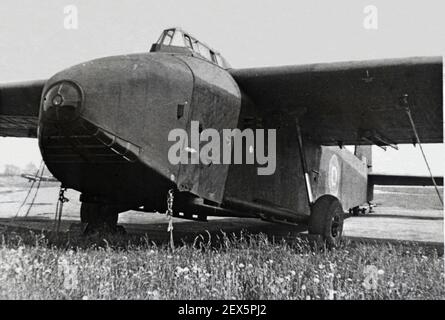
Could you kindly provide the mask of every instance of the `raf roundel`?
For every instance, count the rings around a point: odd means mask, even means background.
[[[333,195],[338,196],[339,190],[341,173],[340,164],[337,156],[334,154],[329,161],[328,182],[329,193]]]

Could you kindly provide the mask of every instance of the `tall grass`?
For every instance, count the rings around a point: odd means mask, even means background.
[[[315,250],[301,239],[291,243],[272,241],[263,235],[230,237],[222,234],[216,244],[197,238],[194,243],[179,245],[173,252],[165,245],[155,245],[146,238],[133,239],[126,237],[80,241],[65,238],[54,241],[42,234],[10,234],[2,236],[0,251],[0,298],[5,299],[444,299],[444,259],[433,250],[417,245],[402,243],[396,245],[388,244],[344,243],[340,250]],[[365,284],[369,266],[375,267],[376,285],[374,290]],[[68,279],[67,266],[73,271],[74,278]]]

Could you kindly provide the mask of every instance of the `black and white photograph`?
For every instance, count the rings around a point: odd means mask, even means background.
[[[0,300],[141,300],[174,301],[166,313],[181,318],[274,318],[277,309],[268,304],[281,301],[288,305],[317,300],[445,300],[443,178],[445,166],[443,111],[443,55],[445,51],[445,5],[439,1],[363,0],[317,1],[265,0],[111,1],[99,0],[1,0],[0,5]]]

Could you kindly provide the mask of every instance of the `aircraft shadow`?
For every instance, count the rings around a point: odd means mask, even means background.
[[[420,220],[444,220],[444,218],[442,217],[421,216],[400,215],[392,214],[378,214],[372,213],[370,214],[361,214],[357,216],[354,216],[350,214],[346,214],[348,215],[344,218],[352,218],[350,217],[361,218],[363,217],[368,218],[390,218]]]
[[[62,221],[60,233],[56,235],[52,230],[54,222],[51,218],[17,218],[12,224],[11,219],[0,218],[0,235],[6,236],[19,235],[24,243],[30,242],[31,246],[35,241],[35,234],[43,234],[50,244],[60,248],[77,247],[89,247],[93,245],[110,245],[126,248],[129,244],[136,245],[140,243],[162,245],[168,245],[171,237],[167,231],[167,223],[133,224],[121,224],[128,232],[124,235],[99,235],[85,236],[71,227],[79,225],[79,221],[69,220]],[[293,226],[270,223],[253,219],[226,219],[222,220],[214,220],[210,223],[189,221],[174,224],[174,242],[177,247],[186,244],[199,247],[203,245],[219,248],[224,247],[226,239],[243,239],[248,241],[253,236],[264,235],[270,241],[276,242],[297,243],[301,241],[312,241],[305,226]],[[423,246],[429,250],[436,250],[440,256],[445,252],[443,243],[416,241],[406,241],[391,239],[356,237],[344,236],[345,242],[355,245],[360,243],[377,244],[394,244],[407,243]],[[30,236],[32,231],[34,236]]]

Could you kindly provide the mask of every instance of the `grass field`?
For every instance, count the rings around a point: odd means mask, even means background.
[[[56,240],[46,235],[24,231],[18,233],[10,232],[2,235],[0,251],[0,299],[7,299],[445,299],[444,260],[435,250],[413,244],[385,244],[345,243],[340,249],[329,251],[313,249],[304,241],[294,243],[274,242],[261,235],[251,237],[244,235],[235,238],[222,235],[212,246],[198,237],[196,243],[179,246],[172,252],[167,246],[155,246],[142,237],[124,237],[77,239],[64,236]]]
[[[424,244],[409,242],[390,243],[378,242],[345,241],[339,249],[330,251],[314,249],[301,239],[294,243],[273,240],[263,235],[250,236],[246,234],[239,236],[219,234],[219,239],[214,235],[210,239],[197,238],[195,242],[177,245],[173,253],[166,244],[155,245],[143,235],[107,236],[105,240],[100,236],[85,238],[72,233],[62,233],[56,238],[49,232],[37,234],[25,229],[0,227],[0,299],[445,299],[444,259],[432,248]],[[442,217],[442,207],[432,188],[406,187],[378,187],[375,194],[375,202],[384,206],[413,210],[421,216],[424,209],[434,209],[438,218]],[[52,184],[41,193],[47,198],[38,199],[38,203],[46,203],[52,198],[44,192],[51,189],[56,196],[57,190]],[[8,181],[0,180],[0,191],[9,196],[11,188]],[[15,187],[26,190],[28,183],[16,178]],[[72,194],[72,211],[78,216],[78,203]],[[21,203],[24,193],[15,192],[14,203]],[[355,222],[363,224],[370,219],[378,219],[373,214]]]

